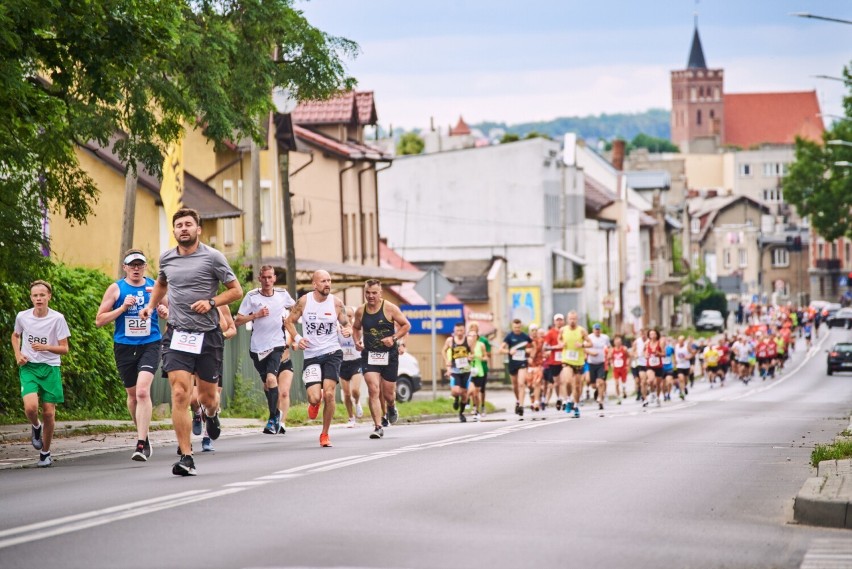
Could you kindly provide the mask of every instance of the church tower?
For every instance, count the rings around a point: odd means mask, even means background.
[[[672,104],[671,123],[671,141],[679,146],[682,152],[695,151],[697,138],[708,142],[713,140],[717,145],[724,137],[723,128],[724,98],[722,69],[708,69],[706,64],[698,30],[696,17],[694,33],[686,70],[671,71]]]

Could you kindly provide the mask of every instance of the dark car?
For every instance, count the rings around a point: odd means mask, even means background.
[[[841,327],[848,328],[852,327],[852,308],[841,308],[832,315],[827,318],[827,324],[830,328],[837,327]]]
[[[836,344],[828,351],[827,358],[827,374],[831,375],[836,371],[852,371],[852,343],[846,342],[841,342]]]

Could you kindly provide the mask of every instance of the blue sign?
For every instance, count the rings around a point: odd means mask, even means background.
[[[839,286],[848,286],[848,278],[845,276],[841,276],[839,279]]]
[[[438,304],[435,310],[435,329],[437,334],[450,335],[452,333],[454,325],[458,322],[464,322],[464,304]],[[431,305],[401,305],[400,309],[409,321],[411,325],[410,334],[431,334],[432,318]]]

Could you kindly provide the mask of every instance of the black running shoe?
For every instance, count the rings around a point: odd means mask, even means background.
[[[173,466],[172,471],[174,475],[183,476],[195,476],[197,474],[192,456],[188,455],[183,455]]]
[[[144,442],[144,447],[143,452],[146,458],[151,458],[152,454],[153,454],[151,445],[148,437],[147,439],[147,436]]]
[[[524,415],[524,408],[519,406],[518,414],[522,419]]]
[[[522,413],[522,408],[518,402],[516,402],[515,407],[514,413],[517,415],[521,415]]]
[[[208,436],[213,440],[217,440],[221,433],[221,427],[220,422],[217,411],[213,416],[209,416],[204,413],[206,424]]]
[[[561,399],[557,399],[556,404],[556,409],[557,411],[561,411],[563,408],[563,403]]]
[[[389,423],[387,415],[383,415],[381,419],[381,426],[384,427],[388,427],[389,425]]]
[[[459,413],[459,418],[460,422],[466,422],[467,420],[464,414],[463,413]]]
[[[374,431],[370,434],[369,438],[372,439],[379,439],[383,437],[383,428],[379,426],[374,428]]]
[[[193,413],[192,426],[192,430],[193,434],[197,436],[201,435],[202,431],[202,421],[201,410],[199,409],[198,411]]]
[[[132,456],[132,460],[137,461],[143,462],[148,461],[144,451],[145,450],[145,446],[144,442],[137,443],[135,451]]]
[[[391,425],[396,424],[398,420],[399,416],[398,410],[395,405],[388,408],[388,420]]]

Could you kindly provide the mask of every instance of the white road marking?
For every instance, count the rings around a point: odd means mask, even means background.
[[[826,538],[819,538],[813,540],[803,559],[800,569],[847,569],[852,566],[852,539]]]
[[[245,488],[231,488],[216,491],[202,490],[191,491],[112,507],[74,515],[11,529],[5,530],[0,535],[26,534],[0,541],[0,549],[29,542],[42,540],[46,538],[69,533],[118,521],[213,498],[236,493],[245,490]],[[42,530],[53,526],[62,526],[44,531]]]
[[[256,479],[251,481],[238,482],[226,484],[222,487],[247,487],[260,486],[268,483],[272,480],[264,480]]]
[[[313,468],[324,465],[342,461],[350,460],[364,455],[355,455],[357,456],[344,457],[328,460],[310,464],[275,472],[275,474],[288,474],[312,469]]]

